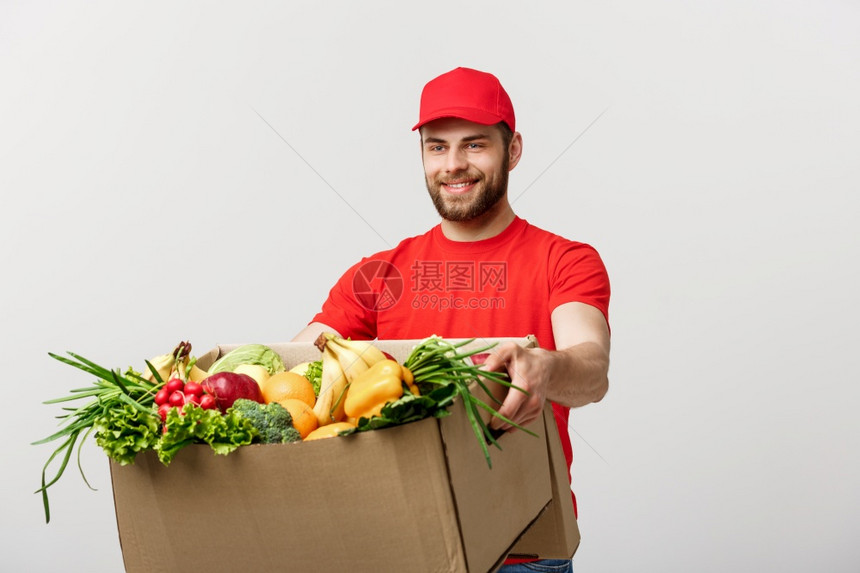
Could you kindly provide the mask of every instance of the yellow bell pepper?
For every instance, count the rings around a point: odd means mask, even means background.
[[[364,417],[368,418],[374,415],[379,415],[381,409],[386,403],[400,398],[403,392],[402,381],[403,372],[399,364],[392,360],[383,360],[378,362],[356,378],[349,387],[344,406],[344,410],[347,416],[357,418]]]
[[[402,373],[402,379],[407,385],[410,391],[413,395],[420,396],[420,392],[418,388],[414,383],[414,377],[411,371],[405,366],[401,365]]]

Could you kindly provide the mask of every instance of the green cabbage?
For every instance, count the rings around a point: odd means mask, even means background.
[[[285,367],[283,362],[279,355],[267,346],[260,344],[247,344],[238,347],[226,354],[215,362],[208,370],[209,375],[215,374],[221,372],[231,372],[240,365],[245,364],[251,364],[263,366],[267,369],[270,375],[284,371]]]

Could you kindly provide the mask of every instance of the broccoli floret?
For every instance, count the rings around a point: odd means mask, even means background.
[[[234,412],[250,421],[259,434],[259,441],[264,444],[275,443],[284,443],[301,441],[300,433],[294,428],[292,418],[288,410],[276,402],[268,404],[263,404],[247,399],[237,399],[231,408]]]

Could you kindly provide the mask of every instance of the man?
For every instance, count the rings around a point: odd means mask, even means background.
[[[507,93],[494,75],[467,68],[457,68],[430,81],[422,92],[418,125],[427,190],[442,219],[440,224],[423,235],[404,240],[396,248],[365,258],[347,271],[331,291],[320,312],[294,340],[311,341],[324,330],[359,339],[418,339],[434,334],[447,338],[519,337],[534,333],[541,348],[524,349],[512,343],[499,346],[486,362],[486,369],[507,370],[513,382],[530,393],[509,392],[498,413],[522,425],[539,416],[547,399],[552,402],[569,468],[572,456],[568,427],[569,409],[601,400],[607,391],[610,337],[608,324],[609,282],[603,263],[594,248],[539,230],[514,214],[507,196],[508,173],[518,164],[523,148],[522,135],[516,131],[514,110]],[[570,561],[544,560],[555,571],[572,571]],[[492,425],[498,429],[509,428],[494,417]],[[508,564],[501,571],[517,571],[520,565]]]

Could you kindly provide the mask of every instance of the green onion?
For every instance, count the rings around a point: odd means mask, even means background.
[[[85,439],[93,429],[111,418],[110,414],[126,404],[145,414],[153,414],[154,395],[164,384],[150,363],[146,363],[156,376],[156,382],[151,382],[129,368],[124,375],[118,370],[106,369],[72,352],[68,352],[71,358],[48,353],[53,358],[97,377],[92,386],[71,390],[71,395],[46,401],[45,404],[57,404],[91,397],[91,401],[78,408],[62,408],[66,413],[60,416],[62,429],[47,437],[32,444],[39,445],[62,439],[62,443],[49,457],[42,470],[41,486],[35,493],[42,493],[46,522],[50,522],[50,510],[47,492],[48,488],[57,482],[64,473],[76,444],[79,443],[77,461],[79,470],[84,481],[91,490],[80,462],[80,451]],[[51,463],[60,455],[60,464],[54,476],[48,481],[47,473]]]
[[[488,389],[485,379],[528,394],[527,391],[511,383],[507,373],[487,371],[467,360],[470,356],[491,350],[497,343],[471,350],[461,350],[465,346],[471,343],[476,339],[469,339],[454,343],[437,336],[433,336],[424,340],[413,349],[404,364],[413,373],[414,381],[422,394],[440,386],[455,385],[457,394],[462,398],[466,415],[481,447],[488,466],[493,467],[487,444],[489,443],[500,449],[501,448],[488,426],[480,415],[479,408],[484,410],[514,427],[534,436],[538,435],[501,415],[491,406],[473,394],[470,387],[474,382],[497,404],[502,404]]]

